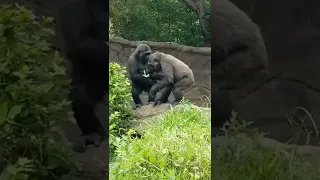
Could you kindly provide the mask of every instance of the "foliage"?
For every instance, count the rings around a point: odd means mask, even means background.
[[[33,172],[35,169],[34,164],[33,166],[32,161],[26,158],[19,158],[15,165],[9,165],[2,173],[0,176],[0,179],[3,180],[27,180],[29,177],[28,172]]]
[[[50,179],[59,177],[62,171],[57,172],[57,169],[61,168],[68,172],[75,165],[69,159],[69,155],[62,152],[61,148],[57,148],[54,140],[52,134],[57,137],[54,128],[57,123],[66,117],[65,111],[70,103],[64,99],[65,89],[68,89],[69,82],[65,77],[65,69],[60,66],[61,60],[58,53],[52,50],[50,45],[47,41],[53,34],[53,30],[47,27],[52,26],[53,18],[36,17],[33,12],[17,5],[2,5],[0,8],[1,13],[0,16],[0,126],[1,130],[0,139],[1,144],[0,155],[0,172],[7,168],[3,173],[8,171],[20,176],[23,179],[28,179],[26,174],[30,175],[30,179]],[[22,169],[22,172],[15,166],[11,166],[17,162],[21,165],[21,161],[35,168]],[[25,173],[25,176],[19,173]]]
[[[119,138],[116,152],[117,156],[112,164],[110,164],[110,179],[117,179],[121,180],[132,179],[146,179],[150,180],[169,179],[210,179],[211,175],[210,165],[211,163],[210,116],[200,110],[193,107],[186,103],[180,106],[176,106],[172,111],[161,116],[153,120],[148,124],[141,131],[144,136],[140,139],[131,139],[130,135],[133,131],[129,131],[128,135],[124,135],[121,141]]]
[[[188,7],[184,4],[183,0],[114,0],[110,2],[110,17],[111,27],[110,31],[113,36],[121,37],[126,39],[135,41],[141,40],[175,42],[181,44],[192,46],[202,46],[210,44],[210,38],[206,38],[202,33],[197,15]],[[211,5],[209,0],[205,0],[205,21],[208,25],[206,28],[210,33],[210,28],[209,26],[210,21]]]
[[[290,152],[283,150],[278,150],[272,147],[261,146],[258,140],[258,137],[263,137],[263,134],[259,133],[247,123],[236,120],[236,114],[232,114],[231,123],[227,123],[228,129],[224,129],[227,139],[223,138],[222,139],[216,138],[212,140],[212,152],[214,155],[212,161],[212,179],[237,180],[257,179],[272,180],[278,179],[285,180],[311,180],[320,178],[320,173],[319,169],[298,157],[294,152]]]
[[[129,124],[129,120],[133,119],[133,113],[132,108],[129,103],[129,99],[131,99],[131,86],[129,80],[126,76],[126,68],[116,63],[111,62],[109,66],[109,129],[110,137],[109,135],[110,146],[109,150],[111,154],[115,147],[113,145],[115,138],[120,136],[126,132]]]

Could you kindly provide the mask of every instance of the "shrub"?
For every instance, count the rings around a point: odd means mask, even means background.
[[[38,177],[35,179],[49,179],[59,177],[62,171],[56,172],[60,167],[68,172],[74,165],[72,161],[68,159],[69,155],[62,152],[62,148],[58,148],[53,138],[54,126],[67,117],[65,110],[68,109],[69,102],[64,99],[65,89],[68,89],[69,83],[65,76],[65,69],[60,66],[61,62],[58,52],[52,50],[50,44],[46,41],[54,35],[51,28],[53,20],[52,18],[37,17],[30,11],[17,5],[4,5],[0,7],[0,116],[0,126],[1,130],[0,139],[1,144],[0,153],[0,173],[7,167],[15,167],[9,165],[17,162],[21,162],[21,158],[25,159],[29,159],[34,167],[28,174],[32,177]]]
[[[209,115],[195,108],[188,104],[175,107],[172,112],[167,113],[153,120],[142,129],[143,138],[139,139],[134,139],[130,138],[130,132],[126,135],[124,135],[122,140],[118,141],[115,161],[110,164],[110,179],[120,180],[133,179],[148,179],[152,180],[167,179],[210,179],[211,175],[210,170],[211,158],[210,119]]]
[[[133,117],[133,113],[131,105],[128,103],[131,98],[131,86],[129,80],[126,76],[126,68],[116,63],[110,63],[109,68],[109,84],[110,82],[109,89],[109,129],[110,137],[109,135],[110,151],[111,154],[115,148],[114,143],[117,137],[119,137],[126,132],[130,121]]]

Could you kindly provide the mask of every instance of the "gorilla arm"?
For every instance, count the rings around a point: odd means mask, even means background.
[[[128,61],[128,68],[127,68],[129,75],[130,79],[137,82],[145,84],[154,85],[154,84],[153,80],[149,79],[146,77],[144,77],[141,73],[140,75],[139,69],[139,65],[137,61],[138,61],[134,56],[130,56],[129,60]]]
[[[166,87],[172,86],[174,80],[173,73],[173,67],[170,63],[163,61],[162,60],[161,65],[163,76],[164,76],[162,80],[156,83],[151,89],[149,95],[152,99],[153,102],[156,96],[156,93],[160,90]]]
[[[160,65],[161,63],[161,66],[162,72],[165,77],[165,79],[166,77],[171,84],[174,82],[174,76],[173,72],[174,70],[172,64],[169,63],[165,61],[161,61]]]
[[[67,48],[66,51],[67,56],[73,59],[90,59],[103,66],[108,66],[108,57],[109,51],[108,46],[104,40],[100,40],[89,37],[89,33],[92,23],[90,12],[88,12],[88,8],[84,1],[71,1],[61,8],[59,12],[59,20],[61,24],[61,30],[64,36]]]
[[[164,75],[162,72],[155,72],[151,74],[150,73],[150,78],[154,80],[161,80],[166,77]]]

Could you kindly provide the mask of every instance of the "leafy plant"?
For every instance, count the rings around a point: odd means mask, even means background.
[[[0,180],[28,180],[29,178],[29,173],[35,171],[35,168],[32,161],[26,158],[19,158],[15,164],[13,165],[9,165],[0,175]]]
[[[140,139],[132,139],[130,136],[133,131],[129,131],[127,135],[123,135],[122,141],[118,141],[115,160],[110,165],[110,179],[118,180],[135,179],[148,179],[152,180],[167,179],[210,179],[211,175],[210,165],[211,159],[210,116],[198,109],[193,107],[189,104],[183,104],[176,107],[170,112],[158,117],[150,122],[141,131],[144,137]]]
[[[109,131],[110,135],[109,139],[110,143],[110,149],[111,153],[114,149],[114,142],[116,139],[116,137],[119,137],[126,132],[130,121],[133,117],[133,113],[131,105],[128,103],[131,98],[131,86],[129,80],[126,76],[126,68],[119,65],[119,64],[111,62],[109,66],[109,81],[110,85],[109,86]]]
[[[114,0],[110,2],[110,32],[112,36],[121,37],[129,40],[138,41],[144,40],[153,41],[174,42],[190,46],[203,46],[206,44],[210,44],[210,37],[206,37],[203,35],[197,14],[182,1],[184,0]],[[210,21],[211,5],[209,0],[205,0],[204,3],[206,29],[210,34]]]
[[[54,172],[65,165],[62,163],[54,163],[58,166],[52,168],[53,161],[58,162],[63,162],[56,159],[63,159],[70,162],[68,165],[69,170],[75,167],[68,159],[68,155],[64,154],[56,154],[56,144],[52,134],[56,125],[57,125],[67,117],[67,110],[70,104],[65,98],[69,85],[69,81],[65,78],[65,69],[61,66],[62,62],[58,52],[52,50],[48,41],[54,34],[51,28],[53,20],[52,18],[38,17],[33,14],[33,12],[17,5],[2,5],[0,8],[0,108],[0,126],[1,130],[0,139],[1,144],[0,153],[0,172],[7,168],[12,169],[10,164],[17,162],[21,162],[21,157],[29,159],[34,167],[34,171],[24,172],[31,176],[44,179],[57,178],[61,172]]]

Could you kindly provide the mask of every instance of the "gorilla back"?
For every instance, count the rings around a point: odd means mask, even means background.
[[[156,52],[149,56],[148,63],[153,66],[155,67],[159,65],[160,63],[162,71],[162,72],[165,78],[152,87],[150,94],[151,97],[155,97],[156,93],[163,88],[168,86],[172,86],[173,90],[173,94],[175,97],[175,102],[173,103],[177,103],[181,101],[183,97],[183,90],[185,90],[191,87],[194,83],[194,76],[192,70],[184,63],[178,59],[171,55],[160,52]]]
[[[217,108],[212,108],[212,118],[215,122],[212,125],[220,125],[227,121],[233,108],[233,104],[232,100],[236,97],[242,97],[244,93],[249,91],[261,85],[256,83],[268,78],[268,58],[264,41],[259,28],[247,15],[234,4],[227,0],[215,0],[212,12],[212,59],[213,63],[212,74],[213,85],[215,88],[212,94],[212,106]]]
[[[226,73],[223,77],[228,77],[227,87],[232,88],[240,88],[245,86],[248,88],[254,88],[252,83],[259,74],[268,74],[267,70],[268,68],[268,58],[265,45],[259,27],[240,9],[228,0],[216,0],[212,12],[212,44],[213,52],[212,56],[213,60],[213,65],[222,66],[225,64],[227,71],[219,71],[222,73]],[[253,71],[254,76],[247,76],[248,70]],[[218,71],[213,71],[214,79],[220,75],[214,73]]]

